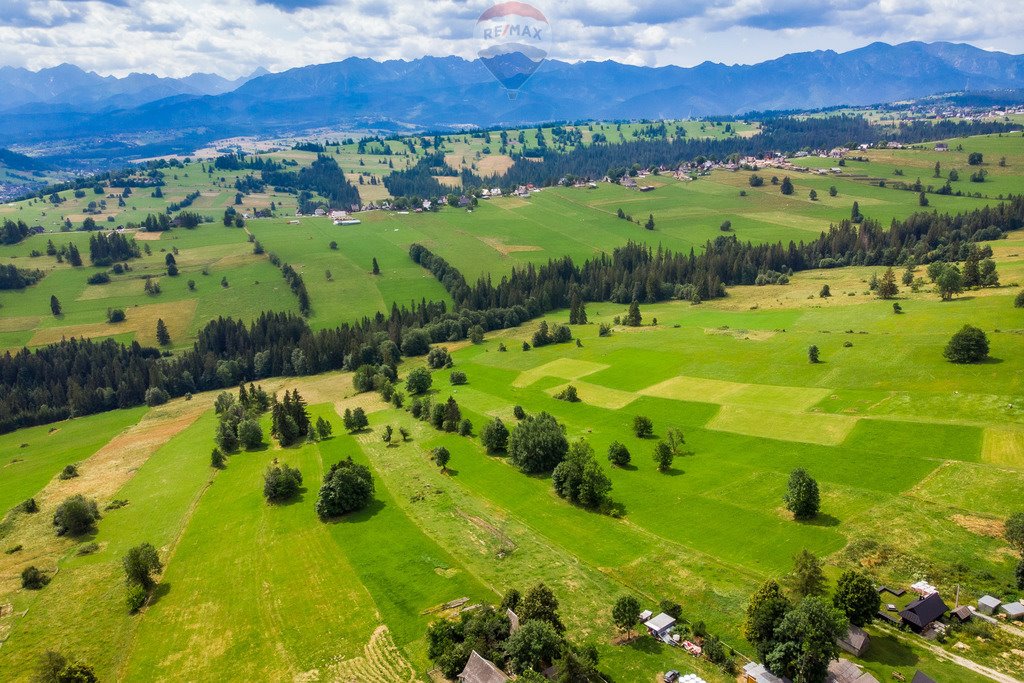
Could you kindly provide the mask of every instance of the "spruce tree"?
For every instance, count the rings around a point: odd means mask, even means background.
[[[168,330],[163,320],[159,318],[156,325],[156,339],[161,346],[168,346],[171,342],[171,338]]]
[[[51,295],[50,300],[50,305],[51,311],[53,316],[58,317],[62,314],[62,309],[61,304],[55,295]]]

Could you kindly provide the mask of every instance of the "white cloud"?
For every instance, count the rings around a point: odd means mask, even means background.
[[[474,57],[477,49],[472,36],[476,18],[491,2],[475,0],[75,0],[0,0],[0,63],[36,69],[68,61],[101,73],[122,75],[133,70],[180,76],[196,71],[214,71],[233,78],[260,66],[276,70],[358,56],[380,59],[412,59],[426,54]],[[1024,4],[1018,0],[989,0],[982,5],[966,5],[956,0],[711,0],[679,3],[662,0],[581,0],[571,2],[534,2],[549,17],[555,42],[550,57],[572,61],[613,59],[643,65],[693,65],[706,60],[748,64],[795,51],[818,49],[847,50],[872,41],[941,40],[970,42],[1010,52],[1020,52],[1019,27],[1024,24]]]

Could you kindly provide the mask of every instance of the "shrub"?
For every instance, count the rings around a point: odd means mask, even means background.
[[[500,418],[496,417],[486,424],[481,432],[481,440],[486,449],[490,452],[497,452],[506,450],[509,435],[509,431],[503,422]]]
[[[155,583],[152,575],[159,572],[162,568],[157,551],[150,543],[143,543],[129,549],[122,562],[127,582],[141,587],[145,590],[149,590]]]
[[[67,480],[78,477],[79,473],[76,465],[70,464],[66,465],[58,476],[59,480]]]
[[[460,371],[454,371],[450,373],[450,383],[453,385],[463,385],[467,383],[467,378],[465,373]]]
[[[24,501],[18,506],[20,510],[25,513],[30,514],[38,512],[39,508],[37,503],[34,498],[29,498]]]
[[[50,578],[35,566],[27,566],[21,573],[21,583],[23,588],[31,590],[39,590],[46,586],[49,582]]]
[[[140,585],[136,583],[131,583],[127,585],[126,598],[126,605],[129,613],[133,614],[139,611],[145,603],[149,593]]]
[[[954,363],[977,363],[988,357],[989,351],[989,344],[986,335],[981,329],[965,324],[961,330],[954,334],[943,351],[943,356],[948,360]]]
[[[459,424],[459,434],[462,436],[471,436],[472,432],[472,422],[468,419],[463,418]]]
[[[430,350],[427,356],[427,365],[432,369],[439,369],[451,367],[453,362],[449,353],[444,347],[435,347]]]
[[[168,393],[163,389],[159,387],[151,387],[145,391],[144,397],[147,406],[154,407],[167,403],[169,399]]]
[[[324,478],[316,503],[316,512],[322,520],[331,519],[365,507],[371,499],[374,491],[374,485],[370,471],[366,466],[354,462],[349,458],[331,466]]]
[[[519,405],[515,405],[513,411],[514,417],[518,420],[522,420],[526,418],[526,414],[524,409]]]
[[[638,415],[633,418],[633,430],[635,435],[639,438],[650,438],[653,434],[653,423],[647,416]]]
[[[626,446],[616,441],[615,441],[610,444],[608,451],[608,459],[614,466],[623,467],[630,463],[631,456]]]
[[[570,402],[579,402],[580,400],[578,396],[577,389],[572,385],[568,385],[561,391],[554,395],[554,399]]]
[[[1024,290],[1021,290],[1016,296],[1014,300],[1014,306],[1017,308],[1024,308]]]
[[[122,322],[126,319],[126,315],[123,309],[107,309],[107,316],[108,322],[114,324]]]
[[[79,494],[64,500],[55,510],[53,521],[58,536],[65,535],[77,536],[85,533],[93,529],[96,522],[100,517],[98,507],[95,500],[87,499]]]
[[[98,272],[91,275],[87,278],[87,284],[92,285],[98,285],[105,284],[109,283],[111,279],[108,273],[104,272]]]
[[[412,370],[407,377],[406,384],[406,388],[409,393],[414,395],[426,393],[430,388],[432,384],[432,378],[430,372],[425,368],[420,367]]]
[[[272,465],[266,470],[264,480],[264,495],[268,502],[276,503],[290,499],[298,493],[302,484],[302,476],[299,470],[284,463],[284,465]]]

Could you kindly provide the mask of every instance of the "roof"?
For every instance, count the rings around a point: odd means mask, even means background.
[[[754,662],[750,662],[743,667],[744,674],[749,678],[753,679],[758,683],[788,683],[788,679],[774,675],[761,663]]]
[[[1017,602],[1003,604],[1002,609],[1006,614],[1015,617],[1024,616],[1024,603],[1019,601]]]
[[[937,593],[933,593],[910,603],[900,614],[903,619],[912,625],[923,628],[936,620],[948,611],[948,607]]]
[[[978,601],[979,606],[984,606],[989,607],[993,609],[998,608],[1001,603],[1001,600],[995,597],[988,595],[986,595],[981,598]]]
[[[509,608],[506,612],[507,617],[509,618],[510,624],[510,633],[516,631],[520,626],[520,621],[518,616],[513,610]]]
[[[639,619],[644,622],[648,620],[653,616],[653,612],[650,610],[644,610],[639,614]]]
[[[868,646],[870,639],[867,633],[856,625],[850,624],[845,636],[841,637],[839,640],[840,645],[856,654],[863,652]]]
[[[962,621],[970,619],[973,613],[969,606],[964,605],[957,608],[958,609],[953,610],[952,614]]]
[[[837,659],[829,663],[826,679],[826,683],[878,683],[878,680],[849,660],[841,659]]]
[[[676,621],[676,619],[665,613],[660,613],[644,623],[644,626],[652,630],[659,632],[673,625]]]
[[[495,665],[491,662],[480,655],[474,650],[471,654],[469,659],[463,671],[457,676],[457,680],[463,683],[505,683],[511,679]]]
[[[919,670],[917,670],[913,678],[911,683],[936,683],[936,681]]]

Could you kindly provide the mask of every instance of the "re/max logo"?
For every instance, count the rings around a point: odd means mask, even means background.
[[[515,36],[529,38],[536,40],[541,40],[541,28],[533,27],[525,24],[521,25],[515,24],[505,24],[484,29],[483,36],[484,40],[489,40]]]

